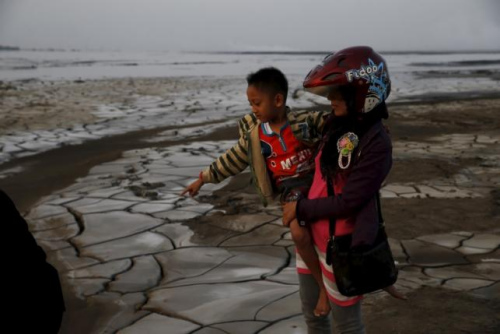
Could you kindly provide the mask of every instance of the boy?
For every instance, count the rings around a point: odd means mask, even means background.
[[[281,194],[281,200],[286,202],[296,200],[299,195],[306,196],[314,173],[314,146],[320,138],[323,126],[328,112],[306,112],[298,113],[290,110],[286,105],[288,82],[283,72],[269,66],[247,76],[248,87],[246,92],[253,113],[245,115],[239,122],[239,131],[240,137],[237,144],[219,157],[208,168],[201,172],[198,179],[183,190],[182,195],[188,193],[194,197],[204,183],[218,183],[230,176],[235,176],[249,165],[256,188],[265,207],[277,192]],[[314,314],[318,316],[329,314],[330,308],[317,254],[312,244],[309,228],[300,226],[295,219],[289,226],[298,253],[312,273],[320,288],[320,293]]]

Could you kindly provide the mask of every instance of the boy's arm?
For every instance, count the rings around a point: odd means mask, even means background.
[[[220,156],[208,167],[199,174],[199,178],[186,187],[181,193],[181,197],[187,193],[191,196],[196,196],[204,183],[218,183],[230,176],[234,176],[244,170],[248,165],[248,143],[246,133],[251,127],[257,123],[256,117],[252,114],[246,114],[239,122],[239,140],[235,145]]]
[[[300,127],[304,126],[300,131],[302,131],[303,137],[314,142],[321,138],[323,129],[330,112],[326,111],[298,111],[296,118],[296,122],[304,125],[299,125]]]
[[[236,175],[243,171],[248,165],[248,148],[247,141],[244,133],[243,135],[240,130],[240,137],[237,143],[220,156],[208,167],[200,173],[200,179],[205,183],[219,183],[228,177]]]
[[[307,113],[307,123],[309,124],[311,137],[320,139],[326,120],[331,112],[325,111],[311,111]]]

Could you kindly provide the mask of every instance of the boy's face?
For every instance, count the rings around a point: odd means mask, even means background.
[[[257,118],[262,122],[271,122],[276,119],[280,117],[282,112],[284,112],[283,105],[284,107],[284,102],[283,95],[279,93],[274,95],[270,93],[261,90],[253,85],[249,85],[247,89],[247,97],[253,112]]]

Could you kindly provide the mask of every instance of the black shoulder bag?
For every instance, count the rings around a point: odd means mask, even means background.
[[[377,192],[376,198],[379,221],[379,227],[377,236],[375,241],[372,245],[358,249],[351,249],[352,235],[334,237],[336,222],[336,218],[330,218],[330,239],[328,243],[326,258],[326,263],[332,266],[335,278],[336,284],[340,293],[345,296],[355,296],[375,291],[392,285],[396,282],[398,273],[386,235],[381,212],[379,193]],[[330,178],[326,178],[329,197],[335,195]]]

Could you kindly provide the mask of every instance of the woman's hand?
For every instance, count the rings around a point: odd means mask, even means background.
[[[285,226],[289,226],[292,221],[296,218],[296,208],[297,202],[295,201],[293,202],[288,202],[284,203],[282,207],[283,209],[283,225]]]

